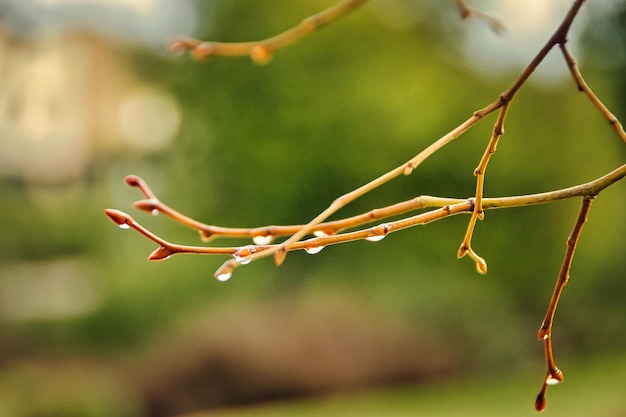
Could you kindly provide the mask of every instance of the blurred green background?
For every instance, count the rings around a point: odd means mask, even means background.
[[[84,16],[122,6],[101,1],[95,11],[57,0],[48,10],[63,24],[33,22],[31,15],[9,1],[2,7],[0,122],[0,416],[168,416],[219,408],[226,415],[529,415],[544,373],[543,348],[536,338],[579,207],[579,200],[488,212],[475,231],[474,247],[490,264],[487,277],[477,275],[470,260],[454,257],[466,229],[466,215],[393,234],[380,243],[358,242],[328,248],[316,256],[293,252],[279,269],[268,259],[237,269],[231,281],[221,284],[211,277],[225,257],[177,256],[162,263],[145,261],[155,245],[134,232],[121,232],[103,214],[104,207],[120,208],[169,241],[198,245],[197,234],[166,219],[136,212],[131,204],[142,196],[122,182],[128,173],[142,176],[162,200],[185,214],[211,224],[242,227],[307,222],[335,198],[401,164],[494,99],[513,80],[522,67],[475,66],[464,41],[473,30],[505,46],[513,31],[497,37],[480,21],[461,22],[451,2],[398,0],[375,2],[277,54],[267,66],[256,66],[248,58],[215,58],[203,63],[172,55],[123,26],[123,19],[103,20],[96,29]],[[602,192],[593,205],[555,321],[555,351],[568,383],[548,391],[549,415],[624,415],[626,406],[618,388],[626,383],[625,278],[624,246],[626,194],[623,181]],[[500,145],[488,168],[486,195],[514,195],[553,190],[592,180],[624,163],[625,147],[564,72],[527,82],[512,105]],[[475,186],[473,171],[485,147],[495,118],[491,116],[421,165],[411,176],[399,178],[338,213],[337,218],[426,194],[455,197],[472,196]],[[623,3],[599,2],[577,21],[576,51],[588,83],[622,121],[626,119],[626,8]],[[284,2],[228,0],[185,3],[198,22],[194,37],[227,41],[258,39],[275,34],[334,2],[330,1]],[[184,2],[159,14],[158,2],[136,1],[137,15],[155,23],[130,25],[167,33],[156,24],[181,19]],[[530,60],[557,24],[537,20],[540,43],[529,46],[522,63]],[[522,2],[509,1],[509,10],[523,9]],[[310,398],[290,406],[282,400]]]

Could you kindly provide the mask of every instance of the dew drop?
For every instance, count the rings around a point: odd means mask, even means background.
[[[232,276],[232,272],[223,272],[225,273],[218,274],[216,277],[217,280],[221,282],[225,282],[229,280]]]
[[[130,226],[127,224],[125,223],[121,223],[123,224],[119,224],[119,228],[125,230],[130,229]]]
[[[154,217],[155,216],[159,215],[159,210],[155,208],[155,210],[154,208],[151,212],[151,213]]]
[[[308,254],[312,255],[317,254],[322,251],[325,247],[326,246],[320,245],[322,246],[317,246],[309,247],[305,248],[305,250]]]
[[[561,370],[557,368],[556,369],[550,372],[550,373],[546,378],[545,383],[549,385],[556,385],[564,381],[564,376]]]
[[[370,236],[364,239],[371,242],[377,242],[383,240],[385,237],[385,235],[376,235],[374,236]]]
[[[214,276],[218,281],[223,282],[227,281],[231,278],[233,270],[233,265],[232,267],[231,261],[227,261],[215,272]]]
[[[236,262],[242,265],[248,265],[251,261],[250,256],[256,252],[256,247],[251,245],[247,245],[249,246],[244,246],[240,248],[236,251],[232,255]]]
[[[562,381],[554,377],[550,376],[546,378],[546,384],[551,385],[556,385],[562,382]]]
[[[253,242],[257,245],[266,245],[270,244],[273,240],[275,236],[269,235],[257,235],[252,238]]]
[[[415,167],[411,164],[409,162],[404,169],[403,174],[406,176],[411,175]]]
[[[251,261],[251,259],[249,258],[239,256],[235,256],[235,261],[242,265],[246,265],[250,263]]]

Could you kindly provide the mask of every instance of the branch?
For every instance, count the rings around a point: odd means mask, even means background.
[[[493,130],[492,136],[477,168],[475,169],[474,174],[477,178],[475,204],[465,236],[457,254],[457,258],[461,258],[467,254],[475,261],[477,272],[483,274],[487,274],[487,266],[486,261],[475,253],[471,246],[471,240],[477,219],[484,219],[483,207],[484,177],[489,160],[496,150],[497,144],[504,131],[504,122],[509,106],[509,102],[501,107],[500,112]]]
[[[619,121],[593,92],[584,79],[576,63],[575,59],[570,52],[565,44],[559,44],[560,48],[570,71],[580,91],[586,94],[593,104],[600,112],[613,128],[625,144],[626,142],[626,133],[623,128],[623,127]]]
[[[485,21],[488,23],[492,30],[498,34],[504,33],[505,28],[503,24],[502,24],[496,19],[476,9],[471,7],[467,4],[465,0],[453,0],[461,15],[464,20],[474,17],[476,17]]]
[[[575,250],[581,235],[583,227],[588,218],[588,214],[595,195],[587,195],[583,198],[582,203],[578,216],[571,233],[567,240],[567,247],[564,259],[559,273],[554,291],[541,327],[538,333],[538,338],[544,342],[545,353],[547,368],[547,373],[535,403],[535,407],[537,411],[543,411],[546,406],[545,394],[549,385],[555,385],[564,381],[564,377],[562,372],[556,365],[553,354],[552,345],[552,328],[555,314],[558,303],[563,290],[569,279],[569,274]]]
[[[318,13],[304,19],[297,25],[277,35],[263,40],[246,42],[206,42],[192,38],[177,39],[171,42],[169,46],[170,50],[174,52],[190,51],[196,59],[206,59],[212,56],[250,56],[253,61],[258,64],[265,64],[269,62],[276,51],[297,41],[311,33],[351,12],[363,4],[368,0],[344,0]]]
[[[311,254],[317,253],[326,246],[360,240],[379,241],[390,233],[445,218],[451,215],[467,212],[474,212],[475,203],[474,199],[459,199],[422,196],[346,219],[320,224],[317,232],[333,230],[333,233],[315,233],[316,237],[294,243],[289,250],[304,250]],[[275,250],[280,245],[259,244],[255,239],[258,231],[273,231],[277,233],[303,226],[268,226],[248,229],[211,226],[198,222],[171,209],[159,201],[140,177],[130,176],[125,181],[131,186],[137,187],[151,200],[139,200],[134,204],[138,209],[151,212],[158,210],[184,225],[200,230],[218,231],[221,236],[237,238],[242,236],[251,237],[256,244],[237,247],[210,247],[188,246],[171,243],[157,236],[142,226],[126,213],[113,209],[106,209],[105,214],[116,224],[124,229],[132,228],[160,246],[148,256],[148,260],[164,260],[177,253],[212,254],[229,255],[233,258],[221,266],[215,274],[216,278],[223,280],[226,272],[231,273],[237,265],[248,264],[256,254]],[[483,209],[507,208],[542,204],[575,197],[595,196],[603,190],[626,176],[626,164],[588,183],[558,190],[530,195],[483,199]],[[439,207],[438,209],[367,228],[345,233],[336,233],[342,230],[359,226],[425,207]],[[278,237],[270,234],[263,235],[264,239]]]
[[[178,222],[199,232],[203,241],[208,241],[215,237],[250,238],[254,244],[236,247],[204,247],[180,245],[168,242],[142,226],[126,213],[113,209],[105,209],[106,215],[121,228],[132,228],[157,244],[158,248],[149,255],[148,260],[164,260],[177,253],[216,254],[227,255],[233,258],[223,263],[214,275],[220,281],[228,281],[236,267],[273,254],[276,265],[281,265],[289,251],[302,249],[311,254],[317,253],[326,246],[358,240],[379,241],[390,233],[462,213],[470,213],[470,220],[457,256],[469,255],[475,262],[479,273],[487,273],[487,263],[471,248],[471,239],[478,219],[483,219],[484,210],[541,204],[576,197],[582,197],[582,205],[576,222],[567,242],[567,249],[550,303],[538,336],[544,343],[547,373],[535,404],[536,410],[541,411],[546,407],[545,395],[548,385],[563,382],[563,374],[556,366],[552,350],[552,327],[556,310],[562,291],[567,283],[575,249],[590,210],[591,202],[602,190],[626,176],[626,165],[621,166],[601,177],[587,183],[549,192],[519,196],[496,198],[484,198],[485,175],[490,160],[503,134],[506,115],[517,93],[553,48],[558,45],[579,90],[586,95],[626,144],[626,133],[618,120],[598,98],[584,80],[574,58],[566,46],[569,30],[585,0],[575,0],[558,28],[518,77],[491,103],[475,112],[468,118],[406,162],[354,190],[339,197],[307,224],[301,225],[236,228],[207,225],[184,215],[161,202],[141,178],[132,175],[126,178],[127,184],[139,189],[146,198],[133,203],[137,209],[155,214],[162,213]],[[330,216],[357,199],[397,177],[410,174],[424,161],[445,146],[462,135],[486,116],[499,110],[490,138],[474,173],[476,180],[475,196],[466,199],[423,196],[335,221],[326,221]],[[259,64],[267,63],[276,51],[298,40],[361,6],[367,0],[343,0],[331,7],[304,20],[298,25],[278,35],[261,41],[232,43],[204,42],[194,39],[183,39],[172,42],[171,49],[179,51],[189,50],[199,59],[216,55],[235,56],[248,55]],[[453,0],[464,19],[474,15],[489,22],[494,30],[500,31],[502,27],[496,20],[468,6],[464,0]],[[434,208],[429,211],[367,227],[369,223],[401,215],[425,208]],[[272,244],[275,238],[289,235],[282,243]]]
[[[296,242],[309,233],[319,224],[348,204],[389,181],[403,174],[408,175],[425,160],[437,151],[461,135],[485,116],[511,102],[517,92],[555,45],[566,42],[566,36],[573,21],[585,0],[576,0],[559,27],[549,40],[532,61],[511,85],[492,103],[477,111],[468,119],[429,146],[417,155],[402,165],[390,171],[362,186],[334,200],[328,208],[323,211],[295,234],[281,245],[273,252],[275,263],[279,266],[284,260],[291,244]],[[253,260],[268,256],[272,253],[265,251],[252,256]]]

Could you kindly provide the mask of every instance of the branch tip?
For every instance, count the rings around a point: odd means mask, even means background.
[[[132,222],[132,218],[127,214],[119,210],[107,208],[104,211],[108,218],[121,228],[127,229]]]
[[[152,261],[156,261],[165,260],[171,257],[175,252],[170,248],[163,246],[161,246],[155,250],[148,256],[148,260]]]
[[[143,180],[139,177],[135,175],[127,175],[124,180],[126,184],[132,187],[136,187],[140,186],[143,182]]]
[[[276,265],[279,266],[283,263],[286,257],[287,251],[287,250],[284,246],[279,248],[274,252],[274,260]]]
[[[229,280],[232,277],[233,269],[231,261],[227,261],[221,265],[215,273],[214,276],[217,280],[221,282],[225,282]]]
[[[158,202],[153,199],[143,199],[145,200],[140,200],[133,203],[133,205],[136,209],[150,213],[155,214],[155,211],[158,215]]]

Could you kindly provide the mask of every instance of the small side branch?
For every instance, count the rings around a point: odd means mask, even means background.
[[[567,248],[557,280],[556,285],[547,310],[546,315],[540,328],[538,334],[538,339],[544,342],[545,354],[547,369],[547,373],[535,403],[535,407],[537,411],[543,411],[546,406],[546,392],[549,385],[555,385],[564,381],[564,377],[562,372],[556,365],[553,354],[552,343],[552,328],[557,307],[563,290],[569,279],[569,275],[574,254],[576,247],[581,235],[583,227],[588,218],[588,216],[592,202],[595,197],[594,195],[588,195],[583,198],[580,210],[572,231],[567,240],[566,244]]]
[[[311,254],[316,253],[326,246],[358,240],[379,241],[389,233],[439,220],[455,214],[474,212],[475,204],[474,199],[458,199],[427,196],[422,196],[345,219],[320,224],[313,238],[296,242],[288,250],[305,250]],[[149,200],[140,200],[134,204],[139,209],[151,212],[158,210],[187,226],[194,227],[205,227],[223,232],[222,236],[239,238],[243,236],[252,238],[254,244],[237,247],[206,247],[182,245],[171,243],[157,236],[142,226],[129,215],[116,209],[106,209],[105,213],[115,224],[124,229],[133,229],[156,243],[159,247],[149,256],[148,260],[162,260],[179,253],[225,255],[232,257],[214,274],[218,279],[223,280],[230,275],[235,267],[247,264],[260,253],[272,253],[279,246],[255,240],[255,231],[264,230],[281,230],[289,228],[301,228],[305,226],[269,226],[249,229],[229,228],[205,225],[170,209],[158,200],[142,179],[130,175],[126,180],[128,184],[139,188]],[[482,199],[483,210],[543,204],[575,197],[592,197],[626,176],[626,164],[588,183],[553,191],[529,195]],[[428,207],[438,207],[437,209],[367,228],[344,233],[337,233],[341,230],[355,227],[417,209]],[[332,229],[336,233],[324,233]]]
[[[490,26],[492,30],[498,34],[503,33],[505,29],[504,25],[496,19],[468,5],[465,0],[452,0],[458,9],[463,19],[469,19],[475,17],[485,21]]]
[[[471,240],[477,219],[483,219],[484,215],[483,208],[484,179],[488,163],[491,157],[496,151],[497,145],[500,138],[504,132],[504,123],[509,106],[509,102],[506,102],[501,108],[497,119],[489,142],[474,173],[477,178],[475,199],[475,203],[465,235],[456,257],[461,258],[467,254],[475,261],[477,273],[483,274],[487,274],[487,266],[486,261],[477,254],[471,247]]]
[[[297,41],[313,32],[353,11],[363,4],[368,0],[343,0],[319,13],[304,19],[297,25],[277,35],[263,40],[246,42],[205,42],[194,38],[176,39],[170,43],[170,50],[177,52],[190,51],[196,59],[206,59],[213,56],[249,56],[256,64],[265,64],[269,62],[276,51]]]
[[[626,142],[626,133],[622,125],[618,120],[594,93],[585,81],[578,67],[575,59],[565,44],[563,43],[558,45],[559,46],[569,69],[580,91],[586,94],[595,107],[599,110],[602,115],[609,123],[625,144]]]

